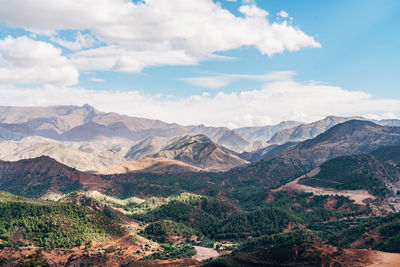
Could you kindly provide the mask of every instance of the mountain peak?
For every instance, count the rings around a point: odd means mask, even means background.
[[[94,107],[86,103],[87,104],[85,104],[81,107],[88,110],[94,110]]]

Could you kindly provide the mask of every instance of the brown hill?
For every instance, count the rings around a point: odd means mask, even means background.
[[[9,161],[15,161],[23,159],[30,159],[42,156],[47,156],[52,158],[63,164],[81,171],[98,171],[103,170],[124,161],[124,158],[117,153],[110,151],[97,152],[93,151],[84,152],[80,149],[76,149],[55,141],[48,139],[40,139],[40,137],[28,137],[18,141],[6,141],[0,142],[0,160]]]
[[[381,161],[369,154],[360,154],[362,155],[342,156],[327,161],[320,166],[320,170],[315,176],[308,176],[299,180],[300,184],[316,187],[331,188],[341,190],[366,190],[374,195],[383,197],[384,196],[396,194],[400,187],[400,170],[394,166],[385,162]]]
[[[385,146],[395,146],[400,144],[400,127],[387,127],[378,125],[368,121],[351,120],[335,126],[313,139],[307,140],[264,159],[244,167],[231,170],[227,175],[231,179],[223,181],[239,185],[239,181],[247,180],[254,184],[262,184],[268,187],[275,187],[287,183],[319,166],[327,160],[340,156],[367,153]]]
[[[297,142],[302,141],[313,138],[326,131],[336,125],[347,121],[356,119],[360,119],[365,120],[360,117],[345,117],[329,116],[324,119],[314,122],[306,124],[302,124],[276,132],[276,134],[272,136],[270,140],[266,140],[270,143],[280,143],[280,144],[288,142]]]
[[[169,139],[167,138],[162,138],[154,136],[151,136],[147,138],[138,143],[131,147],[127,154],[125,156],[126,159],[131,160],[135,160],[147,157],[158,152],[162,149],[162,147],[168,143]]]
[[[97,176],[81,172],[66,166],[46,156],[42,156],[34,159],[29,159],[12,162],[0,161],[0,189],[19,195],[31,197],[39,197],[44,195],[49,192],[66,193],[83,188],[88,188],[93,190],[102,188],[109,183]]]
[[[364,249],[345,249],[334,247],[329,245],[314,243],[303,243],[301,244],[292,244],[279,246],[267,249],[257,252],[241,254],[225,259],[224,262],[227,266],[235,266],[239,267],[246,266],[310,266],[336,266],[340,267],[351,266],[357,267],[370,266],[397,266],[400,259],[400,254],[394,254]]]
[[[203,169],[209,171],[225,171],[237,166],[239,166],[248,163],[248,162],[240,158],[236,153],[216,144],[205,135],[188,135],[174,139],[168,146],[163,147],[161,151],[153,155],[154,158],[168,158],[182,161],[186,163]]]
[[[119,164],[105,170],[100,173],[107,175],[114,174],[121,174],[131,172],[156,173],[161,174],[187,173],[190,172],[198,172],[202,170],[202,169],[177,160],[165,158],[145,158],[137,160],[124,162]]]

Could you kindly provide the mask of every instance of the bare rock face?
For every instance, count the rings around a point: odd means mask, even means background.
[[[248,163],[248,162],[242,159],[234,152],[214,143],[206,135],[188,135],[174,139],[170,144],[163,147],[161,151],[153,155],[154,158],[168,158],[182,161],[191,165],[199,167],[208,171],[223,171]]]
[[[168,138],[162,138],[154,136],[152,136],[143,140],[137,144],[131,147],[131,148],[125,156],[126,159],[131,160],[135,160],[147,157],[148,156],[156,153],[160,151],[164,145],[166,145],[169,140]]]
[[[301,124],[297,126],[292,128],[288,128],[281,131],[276,132],[276,134],[272,136],[270,140],[267,141],[270,143],[276,143],[280,144],[288,142],[295,142],[302,141],[313,138],[324,132],[334,126],[340,123],[355,119],[364,119],[360,117],[342,117],[330,116],[322,120],[307,124]]]
[[[236,129],[234,131],[245,138],[247,140],[251,142],[258,141],[268,142],[276,133],[287,129],[293,128],[301,124],[300,122],[292,121],[283,121],[276,125],[269,126],[255,127],[244,127]]]
[[[6,141],[0,142],[0,159],[7,161],[16,161],[24,159],[30,159],[42,156],[47,156],[52,158],[63,164],[81,171],[101,171],[125,160],[120,154],[105,150],[99,153],[87,152],[76,149],[50,139],[34,138],[29,137],[18,141]]]
[[[172,159],[164,158],[145,158],[136,160],[123,162],[98,173],[103,174],[109,175],[114,174],[121,174],[133,172],[140,173],[146,173],[169,174],[174,174],[196,172],[203,171],[203,169],[188,164],[181,161]]]

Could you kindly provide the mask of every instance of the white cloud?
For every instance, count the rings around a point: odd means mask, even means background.
[[[264,17],[268,16],[268,12],[267,12],[264,10],[259,8],[255,5],[244,5],[239,8],[239,11],[249,17]]]
[[[94,77],[90,79],[91,81],[96,82],[105,82],[105,80],[100,78],[99,78]]]
[[[107,46],[78,52],[70,56],[71,60],[79,69],[86,70],[110,70],[124,72],[140,72],[145,66],[153,66],[162,64],[165,65],[192,65],[198,62],[196,58],[187,54],[182,50],[156,51],[128,51],[123,48],[114,46]]]
[[[245,4],[255,4],[255,0],[242,0],[242,3]]]
[[[96,41],[91,35],[87,34],[82,34],[81,32],[77,32],[75,35],[75,39],[73,42],[63,39],[58,36],[51,36],[51,38],[50,38],[52,42],[57,43],[71,50],[77,51],[86,48],[93,46],[96,42]]]
[[[134,91],[127,92],[113,91],[100,91],[78,88],[58,87],[50,85],[34,88],[19,88],[0,86],[0,105],[34,106],[39,105],[65,105],[69,104],[80,105],[88,103],[103,111],[111,112],[112,111],[133,116],[142,117],[184,124],[203,124],[218,126],[227,126],[232,128],[251,125],[262,125],[273,124],[283,120],[295,120],[308,122],[317,120],[329,115],[358,115],[378,118],[399,117],[400,113],[400,100],[388,99],[378,99],[362,91],[356,92],[345,90],[339,87],[324,85],[314,82],[297,82],[293,80],[267,82],[261,90],[246,91],[239,93],[227,93],[219,92],[215,95],[201,94],[183,98],[177,98],[165,96],[153,96]]]
[[[283,10],[281,10],[281,11],[277,13],[277,15],[283,18],[288,18],[289,17],[288,13]]]
[[[287,80],[291,80],[295,73],[291,71],[283,71],[279,72],[275,72],[261,75],[235,74],[222,74],[211,76],[201,77],[197,77],[181,78],[180,80],[193,85],[204,88],[213,89],[221,88],[226,86],[234,82],[234,81],[242,79],[247,80],[269,81],[280,80],[280,81]]]
[[[59,30],[66,30],[89,31],[95,39],[105,43],[106,48],[89,50],[74,55],[75,62],[83,69],[90,69],[94,63],[105,62],[109,69],[120,71],[137,72],[148,66],[160,65],[193,64],[208,58],[215,52],[225,51],[242,47],[254,46],[262,53],[270,56],[287,51],[295,51],[308,47],[316,48],[321,46],[315,39],[287,22],[271,22],[268,18],[268,12],[257,7],[253,2],[243,5],[239,9],[243,16],[237,16],[225,9],[217,2],[210,0],[147,0],[135,2],[124,0],[82,0],[78,1],[64,0],[15,0],[11,1],[0,0],[0,20],[17,27],[22,27],[35,33],[56,36]],[[92,42],[90,38],[82,35],[73,42],[67,41],[53,36],[54,41],[73,50],[88,47]],[[105,56],[101,53],[111,47],[112,55]]]
[[[62,51],[48,43],[40,41],[33,40],[25,36],[16,38],[10,36],[0,41],[0,83],[25,84],[45,84],[47,83],[65,85],[72,85],[78,82],[79,72],[72,65],[67,58],[61,55]]]

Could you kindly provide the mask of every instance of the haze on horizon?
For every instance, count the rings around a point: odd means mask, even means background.
[[[82,105],[87,103],[102,111],[112,111],[128,115],[184,124],[202,124],[232,128],[273,124],[285,120],[311,122],[330,115],[359,116],[375,119],[400,118],[400,98],[399,83],[400,55],[398,51],[400,19],[397,15],[400,10],[400,3],[394,0],[376,1],[337,1],[328,4],[317,1],[297,2],[238,0],[146,0],[142,1],[112,0],[97,1],[93,0],[67,1],[0,0],[0,106]]]

